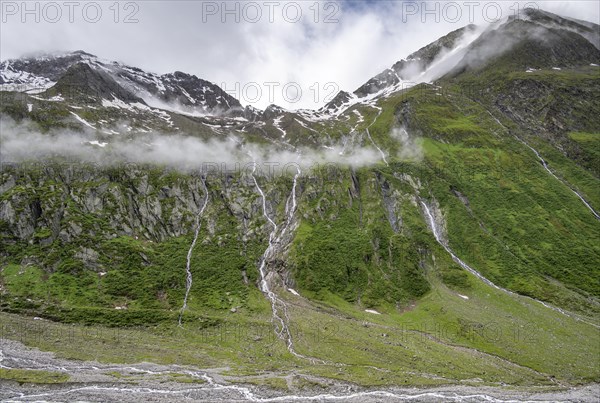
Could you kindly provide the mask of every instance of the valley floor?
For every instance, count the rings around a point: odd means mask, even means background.
[[[428,337],[420,340],[423,357],[430,356],[431,362],[421,369],[417,355],[409,355],[413,361],[402,364],[400,352],[412,345],[410,339],[401,336],[399,345],[393,331],[384,337],[392,343],[378,347],[374,340],[361,342],[366,349],[379,348],[383,351],[368,353],[377,356],[381,353],[390,357],[387,362],[375,360],[370,356],[363,361],[349,353],[362,354],[358,344],[346,351],[341,339],[328,347],[327,339],[309,339],[316,356],[322,356],[322,349],[332,348],[340,352],[334,361],[295,359],[275,340],[270,340],[264,335],[272,333],[269,325],[262,336],[245,337],[250,341],[232,343],[222,333],[216,339],[191,328],[187,331],[197,333],[194,338],[187,338],[183,328],[128,330],[62,324],[41,319],[0,313],[0,401],[116,401],[149,402],[184,401],[220,402],[252,401],[256,402],[329,401],[354,402],[392,402],[409,400],[419,402],[459,401],[464,402],[508,402],[539,401],[598,402],[600,397],[600,385],[594,380],[556,378],[476,349],[454,346],[461,355],[455,358],[448,351],[436,359],[436,344],[447,345]],[[347,329],[357,334],[372,330],[378,334],[386,328],[376,322],[384,319],[386,315],[370,315],[373,319],[364,319],[360,327],[353,319]],[[471,370],[453,369],[460,361],[467,362]],[[346,319],[340,318],[338,332],[348,336],[344,330]],[[562,370],[575,376],[575,368],[565,365]],[[304,317],[311,310],[304,309]]]
[[[35,384],[6,380],[1,380],[0,397],[3,401],[63,401],[67,400],[160,402],[177,400],[215,402],[257,401],[264,402],[309,401],[378,402],[391,402],[407,400],[421,402],[457,401],[464,402],[490,401],[494,402],[547,401],[596,402],[600,396],[600,384],[595,384],[574,388],[553,390],[547,387],[518,389],[490,387],[456,386],[438,387],[434,389],[398,389],[394,388],[376,389],[361,388],[341,382],[333,382],[322,379],[330,384],[327,388],[308,388],[301,390],[285,390],[263,386],[239,386],[245,383],[244,377],[224,376],[219,374],[227,369],[200,369],[171,365],[161,365],[146,363],[131,365],[103,364],[91,361],[75,361],[56,358],[53,354],[26,347],[19,342],[3,339],[1,343],[0,371],[36,370],[45,373],[58,372],[70,376],[69,382]],[[288,383],[292,383],[293,373],[287,376]]]
[[[3,339],[1,343],[0,370],[8,373],[21,369],[36,370],[39,375],[46,374],[47,378],[32,379],[31,383],[7,380],[0,381],[0,398],[4,401],[107,401],[156,402],[173,401],[232,402],[245,401],[278,402],[298,401],[391,402],[408,400],[418,402],[456,401],[465,402],[489,401],[496,402],[546,401],[595,402],[600,396],[600,384],[595,384],[574,388],[552,390],[548,387],[515,389],[511,388],[460,386],[444,386],[433,389],[406,389],[394,388],[372,389],[361,388],[342,382],[320,379],[328,385],[297,390],[293,387],[286,391],[275,387],[247,385],[245,377],[221,375],[226,369],[199,369],[176,365],[162,365],[143,363],[134,365],[118,364],[103,364],[91,361],[76,361],[56,358],[53,354],[26,347],[20,342]],[[50,373],[58,373],[70,376],[69,381],[53,383]],[[290,387],[294,382],[295,374],[291,373],[285,378]],[[267,373],[264,379],[270,378]]]

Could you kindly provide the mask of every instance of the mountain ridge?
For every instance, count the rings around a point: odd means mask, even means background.
[[[200,113],[229,113],[233,116],[256,117],[258,111],[254,112],[250,107],[243,108],[239,101],[215,84],[181,72],[176,72],[159,75],[120,63],[104,61],[89,53],[81,50],[72,52],[59,52],[55,54],[45,54],[0,62],[0,85],[33,85],[46,90],[75,62],[86,62],[104,69],[111,65],[111,74],[125,88],[123,92],[139,92],[151,101],[157,107],[168,108],[167,104],[176,104],[195,113],[200,105]],[[478,51],[472,47],[477,45],[480,34],[489,37],[484,42],[496,40],[501,42],[503,46],[496,45],[491,53],[494,57],[499,57],[503,50],[509,51],[514,45],[514,39],[510,40],[506,35],[494,38],[497,29],[511,33],[509,27],[516,23],[526,26],[529,22],[537,29],[544,28],[550,31],[541,34],[546,34],[556,28],[570,31],[582,37],[600,50],[600,26],[593,23],[566,18],[540,10],[527,8],[518,17],[512,16],[504,21],[493,24],[484,32],[471,24],[453,31],[433,42],[414,52],[364,83],[351,94],[342,90],[330,101],[318,110],[324,112],[336,110],[343,106],[351,106],[354,98],[363,99],[389,88],[399,90],[424,80],[436,80],[447,74],[456,75],[474,60],[456,60],[457,65],[451,72],[447,69],[427,77],[422,77],[429,66],[468,35],[474,36],[467,44],[471,58]],[[514,36],[530,37],[532,32],[515,32]],[[598,61],[597,52],[593,52],[588,59]],[[489,63],[486,57],[475,56],[483,63]],[[206,91],[216,95],[207,98]]]

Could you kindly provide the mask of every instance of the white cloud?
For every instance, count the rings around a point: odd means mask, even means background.
[[[105,165],[117,164],[124,162],[160,164],[178,169],[228,170],[251,167],[254,161],[261,169],[286,170],[289,165],[298,166],[305,170],[313,167],[332,163],[356,167],[373,165],[381,162],[381,155],[373,146],[362,146],[358,143],[347,146],[340,144],[325,148],[300,147],[290,151],[278,146],[252,143],[245,143],[233,133],[224,138],[205,141],[190,135],[172,135],[166,136],[161,133],[149,133],[129,138],[118,136],[105,136],[104,140],[97,140],[94,131],[76,132],[68,130],[53,130],[48,133],[42,134],[33,122],[17,122],[5,117],[0,120],[0,160],[8,163],[27,161],[43,161],[48,158],[62,157],[72,161],[82,161]],[[412,139],[404,129],[392,129],[391,136],[398,144],[397,158],[403,160],[421,159],[422,152],[419,139]]]

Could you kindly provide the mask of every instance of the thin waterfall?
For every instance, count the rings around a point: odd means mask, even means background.
[[[180,311],[178,322],[179,326],[182,326],[182,318],[183,314],[186,309],[189,295],[192,285],[193,281],[193,277],[191,271],[191,262],[193,251],[197,242],[201,225],[201,219],[204,212],[208,204],[209,196],[207,187],[205,182],[205,178],[202,176],[201,181],[203,189],[205,195],[203,203],[201,208],[196,216],[195,227],[195,232],[193,240],[189,248],[187,253],[186,266],[186,290],[182,307]]]

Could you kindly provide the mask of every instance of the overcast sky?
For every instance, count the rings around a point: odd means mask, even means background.
[[[105,59],[116,60],[154,72],[165,73],[178,70],[193,74],[222,86],[244,103],[263,108],[272,103],[292,108],[321,106],[328,96],[342,89],[353,91],[368,79],[414,51],[451,31],[470,23],[483,24],[514,14],[517,1],[404,2],[400,1],[246,1],[167,1],[29,2],[1,0],[0,58],[4,60],[35,52],[84,50]],[[554,1],[520,2],[521,7],[527,4],[563,15],[599,23],[600,15],[598,0],[583,1]],[[303,93],[300,101],[295,95],[297,88]]]

